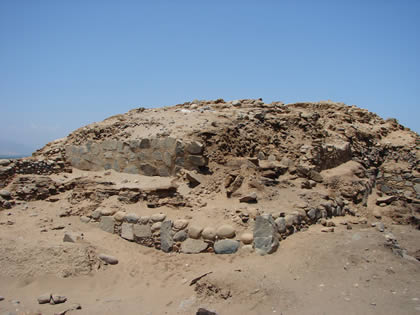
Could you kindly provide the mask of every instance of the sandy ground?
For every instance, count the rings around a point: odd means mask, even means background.
[[[320,224],[311,226],[308,231],[297,233],[282,241],[278,251],[272,255],[262,257],[242,250],[233,255],[220,255],[206,254],[190,255],[174,253],[168,254],[125,241],[117,236],[104,232],[91,223],[82,223],[78,217],[57,217],[57,203],[39,201],[28,203],[28,209],[18,206],[12,210],[0,212],[0,222],[13,221],[13,225],[0,225],[0,295],[5,298],[0,304],[0,315],[8,312],[52,314],[65,309],[73,303],[81,303],[82,309],[71,313],[78,314],[194,314],[200,306],[225,314],[420,314],[420,264],[395,256],[385,245],[384,234],[369,225],[353,224],[353,230],[347,230],[341,221],[355,221],[354,217],[342,217],[333,219],[337,226],[334,233],[322,233]],[[385,232],[390,231],[409,252],[418,250],[420,232],[408,226],[389,225]],[[58,305],[38,305],[37,297],[48,292],[65,295],[68,299],[66,303]],[[99,253],[106,253],[118,257],[118,265],[98,266],[94,256]],[[78,243],[63,243],[62,238],[66,230],[83,232],[85,241]],[[191,286],[191,280],[208,272],[213,272]],[[60,230],[53,230],[61,225],[65,227]],[[85,253],[90,253],[91,264]],[[48,232],[41,232],[44,226]]]

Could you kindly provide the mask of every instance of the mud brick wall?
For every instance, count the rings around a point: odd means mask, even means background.
[[[83,145],[78,146],[72,145],[66,147],[66,154],[68,162],[74,167],[83,170],[88,170],[95,171],[112,169],[119,172],[135,174],[140,174],[148,176],[170,176],[175,174],[179,169],[184,168],[189,170],[198,169],[207,165],[208,161],[203,155],[203,145],[197,141],[187,142],[169,137],[162,138],[142,139],[125,141],[109,140],[101,142],[89,142]]]

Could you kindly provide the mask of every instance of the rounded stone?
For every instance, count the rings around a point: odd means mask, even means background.
[[[6,199],[12,198],[11,197],[11,195],[9,191],[5,190],[0,190],[0,196]]]
[[[173,240],[176,242],[181,242],[185,241],[188,237],[187,232],[186,234],[185,230],[180,230],[182,231],[178,231],[173,237]]]
[[[216,233],[219,238],[231,238],[235,236],[235,230],[232,226],[228,225],[223,225],[218,228]]]
[[[155,222],[151,227],[151,231],[154,232],[159,231],[161,227],[162,223],[163,222]]]
[[[185,229],[188,225],[189,222],[187,220],[181,219],[179,220],[175,220],[173,224],[174,231],[175,230],[180,230]]]
[[[124,218],[124,222],[125,221],[129,223],[136,223],[138,222],[140,218],[137,214],[133,213],[131,213],[127,214]]]
[[[241,234],[240,239],[243,242],[241,243],[247,244],[251,244],[253,241],[253,233],[247,232]]]
[[[202,235],[203,239],[208,240],[214,240],[216,237],[216,230],[212,227],[207,227],[202,231]]]
[[[297,216],[292,214],[289,214],[285,216],[285,219],[286,227],[290,227],[298,223],[298,221]]]
[[[105,262],[112,265],[118,264],[118,259],[115,257],[109,255],[103,254],[99,254],[99,259],[100,259]]]
[[[201,234],[203,230],[204,229],[200,226],[196,225],[189,225],[188,232],[189,237],[193,239],[197,239],[200,238]]]
[[[154,222],[161,222],[165,220],[166,216],[166,214],[162,213],[156,213],[158,214],[154,214],[149,218]]]
[[[276,219],[275,222],[277,226],[278,232],[281,234],[285,233],[287,231],[286,222],[284,217],[280,217]]]
[[[97,209],[98,210],[93,211],[91,215],[92,218],[96,220],[100,218],[101,216],[101,211]]]
[[[123,211],[118,211],[118,212],[114,214],[114,219],[119,222],[123,221],[123,220],[126,215],[127,214]]]
[[[150,221],[150,217],[148,216],[141,216],[138,222],[141,224],[146,224]]]
[[[101,209],[100,212],[101,216],[113,216],[117,211],[117,209],[111,208],[103,208],[105,209]]]
[[[214,245],[214,249],[216,254],[230,254],[234,253],[238,250],[239,246],[239,242],[235,240],[228,239],[224,239],[224,240],[217,241]]]

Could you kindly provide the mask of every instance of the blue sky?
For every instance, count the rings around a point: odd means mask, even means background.
[[[177,1],[75,0],[70,1],[14,0],[0,0],[0,142],[6,140],[33,148],[40,147],[47,142],[66,135],[81,126],[139,106],[150,107],[176,104],[195,99],[214,99],[263,98],[267,103],[276,100],[285,102],[331,100],[354,104],[374,112],[385,118],[394,117],[411,129],[420,132],[420,64],[420,0],[282,1],[254,0]]]

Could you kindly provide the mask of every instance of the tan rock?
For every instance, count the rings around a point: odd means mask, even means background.
[[[251,244],[253,241],[253,233],[247,232],[241,234],[240,239],[244,244]]]
[[[188,230],[188,234],[190,238],[196,239],[200,238],[201,234],[203,230],[203,228],[201,226],[197,225],[191,225],[190,223]]]
[[[212,227],[207,227],[202,231],[202,235],[203,239],[208,240],[215,240],[216,236],[216,229]]]
[[[219,238],[231,238],[235,236],[235,230],[232,226],[228,225],[223,225],[218,228],[216,233]]]

